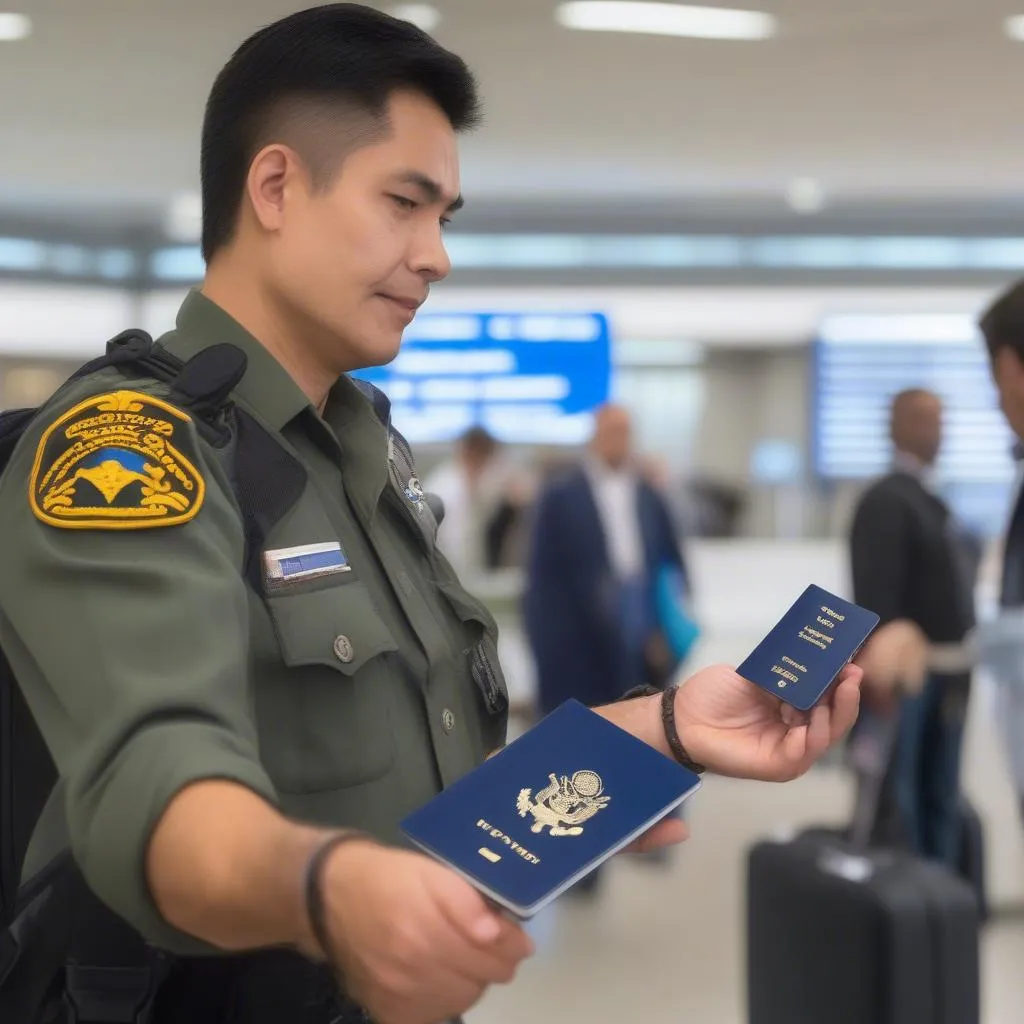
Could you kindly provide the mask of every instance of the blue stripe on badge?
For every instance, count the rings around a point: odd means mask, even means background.
[[[279,562],[282,578],[290,578],[298,574],[345,566],[346,562],[340,550],[336,551],[296,556],[284,559]]]
[[[265,555],[267,574],[271,581],[281,582],[292,581],[310,576],[350,571],[350,566],[346,556],[338,542],[327,542],[297,547],[267,551]]]

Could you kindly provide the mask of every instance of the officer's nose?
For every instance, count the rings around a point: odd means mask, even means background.
[[[451,261],[444,240],[441,224],[427,226],[417,235],[416,246],[412,260],[413,268],[419,277],[429,284],[441,281],[451,273]]]

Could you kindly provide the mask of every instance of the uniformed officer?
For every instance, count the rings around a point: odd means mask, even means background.
[[[504,743],[507,694],[495,656],[493,619],[459,584],[434,545],[429,509],[385,413],[345,374],[392,360],[418,307],[449,269],[441,228],[461,203],[455,135],[476,120],[475,85],[463,62],[410,25],[356,5],[331,4],[287,17],[246,41],[219,75],[209,99],[202,138],[205,281],[185,302],[164,346],[182,361],[205,352],[215,367],[227,343],[247,356],[247,369],[231,395],[241,430],[226,443],[164,383],[104,369],[60,391],[29,430],[0,484],[2,642],[63,775],[58,801],[51,801],[30,855],[42,864],[66,841],[92,891],[151,942],[181,958],[160,992],[156,1021],[432,1023],[464,1013],[490,984],[507,982],[532,948],[529,938],[452,872],[401,845],[397,823]],[[798,776],[853,724],[859,695],[860,670],[850,668],[830,700],[807,717],[790,711],[724,667],[698,673],[666,701],[640,696],[600,712],[665,753],[731,775],[780,780]],[[681,841],[685,826],[673,818],[647,834],[645,847]],[[322,998],[324,961],[340,976],[347,1002]],[[284,503],[284,513],[270,520],[259,510]],[[253,526],[266,528],[252,561]]]

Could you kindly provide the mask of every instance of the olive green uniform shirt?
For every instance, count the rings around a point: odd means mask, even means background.
[[[196,291],[180,309],[176,330],[160,341],[183,360],[216,343],[229,342],[246,352],[249,367],[232,397],[305,466],[308,481],[300,498],[266,537],[265,552],[338,541],[350,570],[254,592],[243,577],[245,530],[224,457],[200,438],[193,420],[181,433],[205,492],[197,515],[170,526],[142,529],[62,528],[44,521],[33,509],[30,478],[45,429],[84,399],[125,389],[165,398],[169,387],[152,380],[130,381],[110,368],[68,385],[32,424],[0,481],[0,530],[6,563],[0,582],[0,639],[63,777],[29,852],[37,867],[67,840],[93,891],[150,940],[179,953],[205,952],[206,946],[174,931],[156,910],[144,878],[144,854],[155,823],[176,793],[194,781],[221,777],[249,787],[292,817],[325,826],[359,826],[387,842],[401,843],[398,822],[505,742],[505,712],[489,708],[473,669],[473,649],[482,643],[496,664],[495,625],[488,611],[461,587],[445,559],[416,533],[416,489],[404,494],[389,481],[389,434],[369,399],[345,376],[333,388],[322,419],[278,362],[231,317]]]

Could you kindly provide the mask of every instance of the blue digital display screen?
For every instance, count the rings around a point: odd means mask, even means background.
[[[451,441],[473,426],[481,426],[506,443],[579,444],[591,434],[593,411],[609,398],[611,375],[610,331],[607,318],[601,313],[438,313],[420,314],[407,331],[399,355],[387,366],[360,370],[354,375],[377,386],[390,397],[394,424],[412,443]]]

